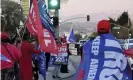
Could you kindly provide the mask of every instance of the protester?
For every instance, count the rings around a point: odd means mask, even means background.
[[[39,65],[37,64],[39,64],[37,60],[36,61],[36,56],[38,55],[34,54],[32,56],[32,63],[33,75],[34,80],[38,80],[39,78],[39,72],[38,74],[39,69]]]
[[[15,71],[15,67],[14,66],[15,62],[18,62],[21,56],[21,52],[13,45],[9,44],[9,40],[10,42],[8,34],[6,32],[2,32],[1,35],[1,44],[0,42],[1,46],[1,54],[0,52],[1,58],[1,68],[0,66],[1,74],[1,80],[15,80],[16,77],[14,76],[17,75]]]
[[[133,48],[129,48],[129,49],[124,50],[125,55],[128,57],[132,58],[133,60]]]
[[[46,71],[48,71],[48,69],[50,58],[50,53],[46,52],[45,54],[46,58]]]
[[[80,46],[80,52],[81,58],[82,60],[83,52],[83,45]]]
[[[133,65],[131,61],[133,60],[133,48],[129,48],[129,49],[124,50],[124,54],[127,56],[130,66],[132,70],[132,75],[133,73]],[[133,80],[133,76],[132,79]]]
[[[60,70],[61,73],[69,73],[68,66],[68,64],[62,64]],[[69,45],[67,45],[67,54],[68,52],[67,61],[69,58],[70,53],[71,54],[69,50]],[[61,42],[64,44],[67,44],[66,38],[61,38]]]
[[[38,59],[39,55],[34,53],[32,55],[32,63],[33,75],[34,80],[38,80],[39,78],[39,72],[38,74],[39,70],[39,63]],[[37,47],[36,42],[36,41],[33,37],[31,40],[31,43],[35,49]]]
[[[98,34],[94,37],[87,41],[83,46],[83,58],[78,69],[76,74],[74,78],[74,80],[117,80],[132,80],[131,77],[132,77],[131,70],[127,61],[127,59],[123,53],[122,49],[119,43],[111,33],[110,35],[110,24],[108,20],[102,20],[98,23],[97,28],[97,32]]]
[[[46,61],[45,52],[41,52],[38,56],[38,54],[32,54],[32,60],[33,74],[33,78],[34,80],[38,80],[40,78],[39,75],[39,74],[42,75],[44,80],[46,80]],[[31,41],[32,45],[33,43],[34,48],[38,49],[39,51],[40,49],[38,45],[38,41],[33,38]]]
[[[55,67],[53,71],[52,77],[55,78],[61,78],[59,75],[60,66],[62,66],[60,64],[56,64],[54,65]],[[56,38],[55,40],[57,44],[61,44],[61,41],[60,40]]]
[[[38,54],[40,54],[40,51],[39,50],[35,50],[35,49],[32,44],[27,41],[28,39],[28,33],[25,33],[23,37],[23,38],[22,42],[21,47],[22,56],[20,60],[20,80],[32,80],[33,75],[32,74],[32,55],[33,53]]]
[[[55,65],[55,67],[53,71],[52,77],[55,78],[61,78],[59,75],[59,73],[60,65]]]

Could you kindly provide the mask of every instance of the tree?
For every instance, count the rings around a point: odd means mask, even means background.
[[[129,38],[129,32],[128,29],[131,30],[131,26],[132,26],[131,19],[129,18],[128,12],[124,12],[120,15],[120,17],[117,18],[117,20],[111,18],[109,18],[111,24],[111,32],[114,34],[115,37],[118,38],[126,39]],[[113,27],[120,27],[120,29],[113,29]],[[133,34],[131,34],[131,38]],[[124,28],[124,27],[126,27]],[[125,29],[125,28],[127,28]]]
[[[132,25],[131,20],[129,17],[128,12],[123,12],[120,16],[119,18],[118,16],[117,22],[118,24],[127,28],[131,28]]]
[[[2,22],[1,20],[2,24],[2,28],[1,26],[2,31],[6,31],[6,32],[10,33],[10,35],[11,37],[15,35],[17,33],[16,28],[19,28],[20,24],[20,21],[23,21],[23,10],[21,5],[13,1],[7,0],[1,0],[2,6],[1,4],[2,8],[1,6],[2,10],[2,15],[1,13],[2,17],[1,15]]]
[[[117,23],[114,18],[113,20],[110,16],[109,19],[109,20],[111,24],[111,31],[112,31],[113,27],[117,26],[114,24],[118,24]]]
[[[124,35],[128,37],[129,39],[129,34],[131,31],[130,32],[131,28],[132,25],[131,20],[129,16],[128,12],[123,12],[120,16],[119,18],[118,16],[117,22],[118,24],[130,30],[128,31],[127,31],[124,29],[122,30],[121,28],[122,32],[121,30],[122,34],[123,35]],[[131,38],[133,36],[132,32],[131,34]],[[127,32],[127,36],[126,33],[126,31]]]

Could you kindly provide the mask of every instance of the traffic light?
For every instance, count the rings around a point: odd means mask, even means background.
[[[60,9],[60,0],[48,0],[48,9],[56,9],[54,10],[59,9]]]
[[[87,15],[87,21],[90,21],[90,15]]]
[[[54,27],[58,26],[59,24],[59,18],[57,17],[53,17],[53,23]]]

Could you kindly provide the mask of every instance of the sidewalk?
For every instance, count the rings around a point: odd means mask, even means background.
[[[60,75],[61,79],[53,79],[52,77],[52,73],[54,69],[54,67],[49,67],[47,75],[46,80],[60,80],[64,78],[66,78],[72,76],[76,73],[76,70],[73,66],[71,62],[69,62],[68,69],[69,69],[69,73],[59,73],[59,77]]]
[[[49,67],[47,72],[46,75],[46,80],[61,80],[68,77],[73,76],[76,72],[76,70],[73,66],[71,62],[69,62],[68,69],[69,69],[69,73],[59,73],[59,76],[62,78],[58,79],[60,78],[56,79],[53,79],[52,77],[52,73],[54,69],[54,67]],[[43,79],[42,75],[39,75],[40,79],[39,77],[39,80],[43,80]]]
[[[46,75],[46,80],[61,80],[65,79],[65,78],[73,76],[76,72],[76,70],[79,64],[80,60],[80,56],[70,56],[69,59],[69,66],[68,64],[69,73],[59,73],[59,76],[62,78],[58,79],[60,78],[56,79],[54,79],[52,78],[52,74],[54,69],[54,67],[49,67],[47,72]],[[40,79],[39,77],[39,80],[43,80],[43,79],[42,75],[39,75]]]

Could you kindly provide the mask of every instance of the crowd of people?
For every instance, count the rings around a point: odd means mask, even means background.
[[[10,37],[7,32],[2,32],[1,35],[1,57],[2,55],[1,64],[1,80],[38,80],[39,78],[39,63],[36,56],[40,55],[41,54],[41,50],[38,50],[37,47],[37,41],[35,37],[31,37],[29,40],[29,34],[26,32],[23,37],[23,39],[19,38],[21,37],[16,37],[15,41],[11,40],[10,41]],[[57,65],[56,65],[54,70],[53,71],[52,77],[55,78],[62,78],[58,75],[59,71],[63,73],[68,73],[68,69],[67,64],[63,65],[59,65],[61,64]],[[48,71],[49,63],[51,56],[52,55],[48,52],[45,52],[45,64],[46,72]],[[60,39],[55,39],[55,40],[57,44],[61,44],[66,42],[67,41],[62,38]]]
[[[89,40],[81,47],[82,56],[82,60],[76,74],[74,78],[74,80],[132,80],[132,74],[131,67],[128,62],[127,57],[131,57],[132,59],[133,53],[133,49],[130,49],[126,50],[122,49],[120,45],[118,40],[111,34],[111,26],[109,21],[107,20],[102,20],[98,23],[97,28],[97,32],[95,32],[91,35]]]
[[[129,67],[125,55],[126,53],[126,56],[131,57],[133,56],[132,51],[133,53],[133,50],[130,49],[130,51],[127,50],[126,49],[124,53],[122,49],[120,46],[120,45],[112,34],[110,34],[110,24],[108,20],[103,20],[99,22],[97,28],[97,32],[81,47],[82,59],[82,60],[76,74],[74,79],[77,80],[114,80],[114,78],[116,78],[120,80],[126,80],[127,77],[129,78],[127,80],[131,80],[131,76],[132,74],[126,70],[127,68],[125,67]],[[9,35],[5,32],[2,32],[1,35],[1,68],[0,66],[1,74],[1,80],[38,80],[39,78],[39,72],[38,74],[39,69],[38,60],[34,58],[36,57],[33,55],[39,55],[42,53],[41,50],[37,49],[37,42],[34,38],[29,42],[28,43],[29,38],[27,33],[24,34],[23,39],[19,38],[16,38],[15,42],[12,44],[11,43]],[[58,75],[59,71],[63,73],[69,73],[68,66],[68,64],[56,64],[52,76],[54,78],[62,78]],[[45,56],[46,60],[45,63],[46,65],[45,70],[48,71],[48,69],[50,58],[50,54],[49,52],[45,52]],[[55,40],[57,44],[61,44],[66,43],[66,39],[60,38],[62,39],[55,39]],[[71,55],[67,44],[67,51],[68,55],[67,58],[69,58],[70,53]],[[109,70],[113,72],[107,73],[102,73],[102,72],[106,72],[106,70]],[[112,63],[111,59],[114,59],[114,65],[113,67]],[[118,73],[122,74],[123,77],[120,76],[116,76]],[[96,71],[98,68],[98,72],[96,74]],[[113,77],[111,77],[109,76],[114,75]],[[101,77],[100,72],[102,75]],[[131,70],[132,69],[130,69],[127,70]],[[119,54],[119,58],[118,56]]]

